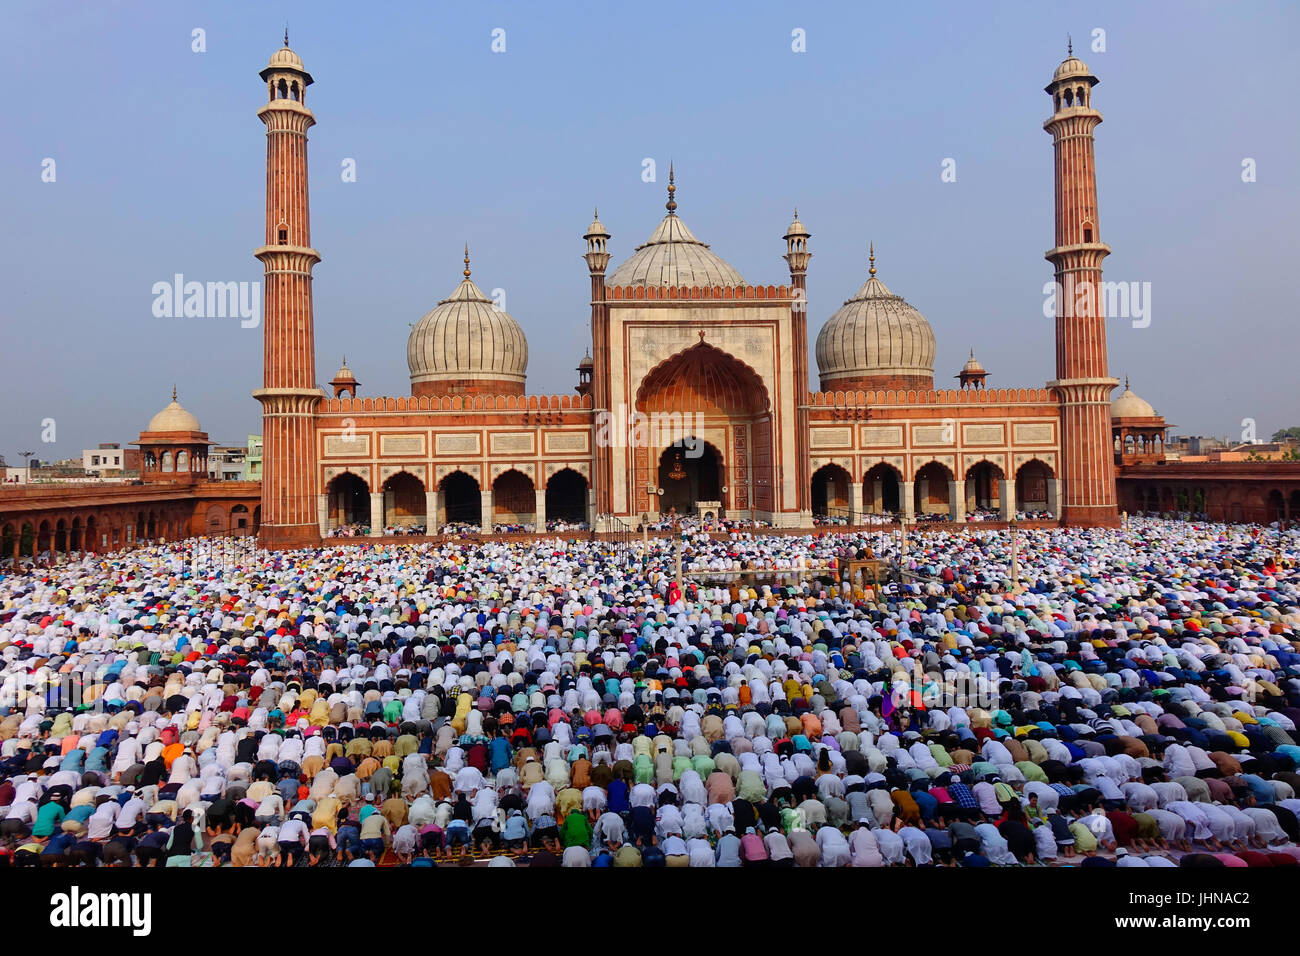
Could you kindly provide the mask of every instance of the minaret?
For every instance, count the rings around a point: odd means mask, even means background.
[[[307,131],[314,123],[314,115],[305,107],[305,90],[313,81],[299,57],[288,46],[287,29],[284,47],[273,54],[267,67],[259,74],[266,85],[268,101],[257,113],[267,128],[266,242],[254,252],[264,265],[264,358],[263,387],[252,394],[262,403],[264,448],[260,537],[266,547],[283,548],[304,545],[320,539],[317,511],[317,458],[313,411],[326,394],[316,386],[311,273],[320,256],[311,246],[310,233],[307,152]]]
[[[610,258],[606,244],[611,237],[600,221],[597,208],[593,213],[593,220],[583,238],[587,241],[587,251],[584,256],[589,268],[591,283],[591,318],[592,352],[591,380],[588,389],[593,401],[593,431],[594,471],[592,485],[596,514],[611,514],[613,510],[613,448],[596,441],[601,425],[601,419],[612,414],[612,399],[610,379],[609,326],[605,287],[605,274]]]
[[[796,404],[795,438],[796,500],[802,525],[812,526],[808,373],[806,272],[812,254],[808,250],[807,244],[810,237],[795,210],[793,220],[783,237],[788,245],[784,258],[789,267],[794,298],[791,308],[791,317],[794,381],[797,399]]]
[[[1103,118],[1091,105],[1091,91],[1098,81],[1083,62],[1072,55],[1072,43],[1067,58],[1060,64],[1045,91],[1053,98],[1054,113],[1043,126],[1053,136],[1055,181],[1055,247],[1044,255],[1055,267],[1056,295],[1056,379],[1048,384],[1058,393],[1061,403],[1061,518],[1066,524],[1113,526],[1118,524],[1117,497],[1111,442],[1109,394],[1118,383],[1108,372],[1101,262],[1110,251],[1099,235],[1093,131]]]

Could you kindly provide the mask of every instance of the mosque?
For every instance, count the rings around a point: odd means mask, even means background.
[[[585,231],[592,337],[572,394],[542,395],[527,392],[528,344],[523,325],[492,302],[474,280],[467,248],[460,282],[413,326],[406,345],[411,387],[393,395],[365,395],[346,359],[330,382],[331,395],[317,385],[311,273],[319,260],[310,233],[306,133],[316,120],[305,99],[313,78],[287,42],[260,73],[267,100],[257,113],[267,128],[266,238],[255,254],[265,265],[264,379],[254,395],[263,405],[264,452],[260,534],[270,546],[310,545],[339,525],[439,527],[449,522],[543,527],[547,518],[589,522],[597,530],[627,529],[667,513],[699,513],[787,528],[811,527],[817,514],[840,514],[853,525],[869,514],[963,517],[972,510],[1045,512],[1068,524],[1107,526],[1118,522],[1110,378],[1100,295],[1091,309],[1057,310],[1055,378],[1042,384],[994,386],[973,353],[950,387],[935,387],[935,334],[924,316],[878,277],[873,249],[865,280],[822,325],[814,347],[820,391],[809,391],[806,279],[813,244],[797,214],[783,234],[785,271],[761,280],[744,277],[690,230],[677,208],[675,171],[670,169],[665,214],[631,253],[618,249],[598,215]],[[1054,146],[1055,236],[1047,257],[1059,283],[1101,283],[1101,260],[1110,252],[1099,231],[1092,136],[1101,116],[1091,102],[1097,79],[1071,52],[1046,86],[1053,112],[1044,124]],[[608,424],[675,415],[691,432],[638,441]],[[1132,433],[1163,437],[1159,420],[1144,416]]]

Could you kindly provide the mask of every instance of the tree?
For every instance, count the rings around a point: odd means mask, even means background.
[[[1300,440],[1300,426],[1294,426],[1277,430],[1272,436],[1271,441],[1276,442],[1280,442],[1289,439],[1296,439]]]

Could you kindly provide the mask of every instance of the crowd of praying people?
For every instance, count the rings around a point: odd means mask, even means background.
[[[1300,533],[1273,528],[1130,518],[1122,529],[1021,528],[1014,576],[1009,530],[948,525],[907,536],[876,532],[686,534],[621,544],[586,536],[526,541],[330,542],[305,551],[216,553],[197,539],[79,558],[53,568],[0,571],[0,865],[41,867],[210,866],[918,867],[945,866],[1293,867],[1300,864],[1300,580]],[[818,570],[869,554],[910,572],[904,583],[863,582]],[[737,573],[745,567],[788,571],[780,585]]]

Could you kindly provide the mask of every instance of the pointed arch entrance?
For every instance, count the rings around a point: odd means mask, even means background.
[[[329,504],[329,527],[334,528],[354,526],[368,527],[371,522],[369,484],[359,476],[351,472],[344,472],[331,479],[327,486],[327,492]]]
[[[714,511],[722,503],[722,489],[725,485],[723,457],[716,447],[692,436],[667,447],[660,453],[657,476],[658,487],[663,489],[659,503],[660,514],[689,515],[703,510]]]
[[[462,471],[457,470],[443,477],[439,484],[439,489],[443,496],[445,520],[449,524],[465,524],[482,526],[482,497],[478,480]]]
[[[746,363],[701,339],[698,344],[685,348],[650,370],[636,392],[635,407],[639,419],[630,436],[632,466],[630,496],[634,512],[665,513],[674,507],[694,509],[696,502],[718,503],[724,512],[740,517],[776,509],[776,464],[773,454],[773,422],[771,398],[761,377]],[[703,452],[698,458],[689,456],[682,439],[692,439]],[[684,479],[666,478],[673,469],[679,451]]]

